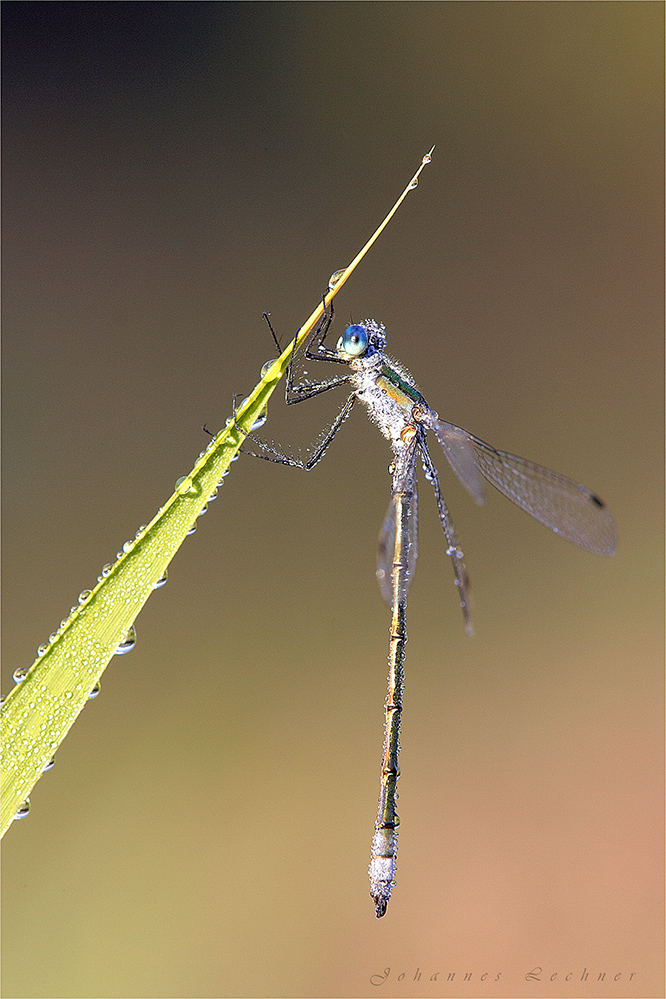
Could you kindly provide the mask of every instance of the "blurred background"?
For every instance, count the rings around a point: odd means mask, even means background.
[[[222,427],[237,393],[248,394],[274,349],[261,315],[268,310],[284,344],[315,308],[331,273],[351,261],[435,142],[433,160],[383,236],[336,300],[337,326],[370,316],[386,324],[390,351],[410,368],[433,409],[492,443],[559,470],[599,492],[617,516],[621,547],[609,560],[562,542],[495,493],[478,509],[435,454],[474,587],[476,637],[466,639],[433,498],[421,485],[420,563],[409,602],[397,885],[385,919],[375,920],[366,875],[379,785],[389,617],[374,580],[376,539],[389,497],[389,447],[359,406],[312,475],[242,456],[137,621],[138,645],[103,674],[101,695],[85,708],[32,797],[32,813],[3,840],[5,996],[662,996],[663,316],[662,278],[663,6],[655,3],[13,3],[3,4],[4,126],[4,692],[126,539],[151,518],[208,441],[200,426]],[[262,435],[294,449],[310,445],[345,395],[287,409],[278,388]]]

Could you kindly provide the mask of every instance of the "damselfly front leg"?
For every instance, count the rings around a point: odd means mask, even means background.
[[[268,453],[260,453],[243,450],[246,454],[283,464],[301,468],[307,471],[311,470],[321,459],[342,425],[348,418],[356,397],[353,392],[347,399],[331,425],[317,442],[309,458],[305,460],[288,455],[277,448],[248,434],[246,438],[251,440]],[[306,381],[294,384],[293,372],[294,356],[294,346],[287,369],[285,396],[286,405],[292,405],[314,397],[337,387],[350,383],[351,375],[345,375],[322,381]],[[329,315],[324,302],[324,312],[321,321],[308,342],[304,355],[311,360],[324,360],[339,363],[346,363],[339,355],[324,344],[324,340],[333,319],[332,305]],[[271,324],[268,314],[263,313],[277,347],[280,349],[279,341]],[[316,342],[318,348],[314,351],[311,349]]]

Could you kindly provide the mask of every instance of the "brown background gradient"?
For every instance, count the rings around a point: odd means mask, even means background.
[[[478,510],[436,455],[473,581],[477,637],[465,639],[432,495],[421,487],[421,559],[410,599],[400,807],[402,822],[397,888],[385,919],[375,920],[366,874],[378,790],[389,617],[374,581],[375,543],[389,495],[389,447],[359,408],[312,475],[242,457],[137,621],[137,648],[105,671],[100,697],[86,707],[33,796],[31,817],[11,828],[4,842],[4,995],[17,997],[438,996],[660,996],[662,992],[662,286],[663,6],[655,3],[9,3],[4,5],[4,691],[127,538],[151,518],[207,442],[200,425],[223,426],[234,393],[247,393],[273,349],[260,313],[267,309],[285,342],[315,307],[331,272],[351,261],[434,142],[437,149],[421,183],[337,301],[337,328],[370,315],[386,324],[390,345],[443,418],[592,486],[619,520],[620,549],[609,561],[560,541],[494,493]],[[298,448],[315,439],[344,395],[287,410],[278,390],[263,435]]]

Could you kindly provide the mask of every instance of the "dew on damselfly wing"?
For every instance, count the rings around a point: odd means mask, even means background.
[[[13,679],[16,684],[23,682],[26,677],[28,672],[28,668],[24,667],[18,667],[13,674]]]
[[[128,653],[134,648],[137,639],[135,627],[132,625],[129,629],[124,637],[114,650],[114,655],[122,655]]]
[[[201,517],[203,515],[207,512],[208,508],[207,504],[204,504],[204,505],[201,509],[197,514],[197,517]]]
[[[190,528],[187,530],[186,535],[189,536],[196,532],[197,528],[196,529],[196,524],[192,524]]]
[[[208,503],[209,503],[213,501],[217,498],[218,495],[217,486],[209,496],[208,499]]]
[[[101,685],[99,681],[93,686],[88,696],[88,699],[95,699],[99,694],[101,689]]]
[[[37,652],[37,656],[40,657],[44,655],[48,650],[48,646],[47,644],[43,644],[38,647]]]
[[[100,575],[98,577],[98,581],[102,582],[102,579],[107,577],[111,572],[113,567],[112,564],[105,564],[102,569]]]
[[[153,589],[158,589],[165,585],[168,580],[168,572],[166,567],[161,577],[153,583]]]
[[[91,596],[92,592],[90,589],[87,589],[82,591],[79,595],[78,600],[79,604],[83,604]]]

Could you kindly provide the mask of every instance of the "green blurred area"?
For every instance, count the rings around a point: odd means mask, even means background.
[[[137,621],[138,646],[106,671],[100,697],[85,709],[32,797],[32,813],[3,840],[5,996],[453,996],[467,971],[464,996],[534,996],[526,972],[543,965],[541,996],[573,995],[566,973],[621,975],[611,995],[661,994],[663,552],[663,9],[660,4],[380,3],[8,4],[3,5],[4,183],[3,448],[3,690],[138,526],[149,521],[208,440],[199,427],[219,428],[275,351],[260,314],[268,311],[285,344],[316,305],[331,273],[351,261],[435,142],[434,159],[377,245],[336,299],[337,325],[371,316],[386,324],[390,352],[407,365],[440,417],[585,483],[603,495],[620,524],[620,552],[606,561],[562,543],[496,495],[478,510],[437,459],[474,586],[476,638],[465,640],[433,498],[421,485],[419,569],[409,602],[398,885],[385,920],[375,921],[366,874],[379,782],[388,619],[373,578],[376,539],[390,491],[388,445],[358,409],[312,475],[242,457]],[[334,397],[287,409],[277,391],[263,435],[294,448],[308,446],[335,412]],[[271,564],[256,565],[268,539]]]

